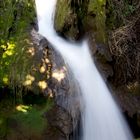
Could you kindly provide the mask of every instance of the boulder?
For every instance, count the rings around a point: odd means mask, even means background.
[[[47,118],[49,125],[50,125],[54,127],[60,131],[66,136],[71,134],[73,130],[72,118],[70,114],[63,108],[57,105],[55,105],[50,111],[45,114],[46,118]]]

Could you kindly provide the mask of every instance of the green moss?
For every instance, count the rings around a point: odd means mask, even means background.
[[[65,21],[66,19],[69,15],[71,10],[69,4],[70,3],[66,0],[58,0],[57,3],[56,9],[55,22],[55,27],[57,31],[61,31],[64,26]]]
[[[96,33],[97,31],[96,37],[96,41],[99,42],[105,43],[106,40],[105,29],[106,13],[105,9],[106,1],[107,0],[90,0],[89,3],[88,11],[89,15],[90,13],[95,15],[95,23],[94,23],[96,27]]]

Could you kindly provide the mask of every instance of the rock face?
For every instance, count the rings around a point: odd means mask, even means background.
[[[50,76],[48,80],[47,81],[48,87],[44,90],[44,94],[53,98],[55,102],[56,105],[47,113],[45,115],[48,121],[49,125],[46,134],[47,132],[46,137],[48,137],[48,139],[57,139],[55,140],[61,139],[65,139],[72,133],[74,129],[76,129],[78,122],[80,118],[80,109],[81,103],[80,90],[78,84],[74,79],[73,75],[71,71],[65,63],[60,54],[53,49],[50,45],[47,40],[38,35],[35,31],[33,36],[34,36],[36,44],[38,44],[39,50],[42,52],[47,46],[48,52],[48,56],[47,58],[50,63],[51,66],[50,71]],[[53,135],[50,135],[50,134],[52,130]]]
[[[56,11],[55,26],[56,31],[60,33],[63,37],[74,40],[80,40],[83,36],[87,35],[89,39],[89,41],[91,52],[94,57],[94,60],[97,65],[98,68],[103,74],[104,79],[107,80],[107,78],[112,76],[113,75],[113,71],[109,63],[112,61],[112,57],[106,44],[105,45],[106,40],[105,33],[105,18],[106,20],[105,11],[105,1],[100,2],[91,0],[85,0],[81,1],[69,0],[71,1],[63,0],[65,1],[58,0],[57,5]],[[63,5],[63,9],[65,9],[65,12],[61,7],[60,9],[61,5]],[[102,14],[99,13],[103,12],[102,13]]]
[[[79,116],[81,98],[80,95],[80,90],[77,82],[74,78],[72,73],[68,66],[66,65],[64,61],[61,57],[60,54],[52,49],[52,54],[51,59],[53,63],[52,66],[52,78],[50,82],[50,86],[55,97],[57,104],[61,106],[67,110],[69,110],[69,111],[73,118],[77,118],[75,117]]]
[[[55,22],[55,26],[54,26],[57,32],[59,32],[62,36],[67,38],[71,40],[79,40],[86,35],[85,34],[85,33],[90,31],[93,30],[95,34],[96,40],[96,42],[105,42],[105,36],[104,32],[105,26],[105,1],[100,2],[92,0],[84,0],[80,1],[70,0],[58,0],[56,10]],[[99,35],[100,33],[100,37]]]
[[[49,44],[46,39],[42,38],[41,37],[40,44],[41,50],[45,49],[47,46],[48,50],[48,54],[49,54],[48,58],[51,66],[50,71],[50,77],[47,82],[48,84],[48,88],[45,90],[44,91],[45,94],[54,97],[55,100],[58,105],[66,109],[71,114],[74,119],[78,117],[80,113],[80,102],[81,104],[80,90],[77,82],[74,78],[72,73],[68,66],[67,66],[58,51],[57,53]]]
[[[62,131],[60,132],[65,136],[67,136],[71,134],[73,130],[72,118],[70,114],[63,108],[56,105],[56,106],[53,107],[50,111],[45,114],[46,118],[47,116],[48,123],[51,124],[49,125],[58,129],[58,131]]]

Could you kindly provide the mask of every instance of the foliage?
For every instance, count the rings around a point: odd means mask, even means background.
[[[40,55],[38,55],[35,47],[33,43],[29,34],[31,25],[34,21],[35,16],[35,12],[33,0],[17,0],[15,1],[7,0],[1,2],[2,6],[0,9],[1,13],[0,28],[2,32],[2,34],[0,34],[1,39],[0,40],[0,87],[8,86],[10,88],[15,92],[17,98],[21,99],[22,97],[23,87],[34,90],[36,94],[37,93],[44,89],[48,86],[45,80],[47,79],[49,75],[46,66],[45,58],[40,58]],[[46,52],[41,52],[47,54],[47,49]],[[6,19],[8,19],[8,22],[6,22]]]
[[[48,100],[45,101],[43,106],[35,105],[20,105],[16,107],[16,111],[11,115],[11,118],[15,119],[21,126],[28,129],[27,131],[34,131],[34,133],[38,133],[40,134],[46,126],[47,123],[45,119],[41,116],[50,109],[53,105],[53,104],[52,100],[48,99]],[[21,107],[19,110],[18,107]],[[44,123],[45,121],[46,123]]]
[[[0,1],[1,6],[0,9],[1,14],[0,27],[1,32],[0,36],[1,40],[5,42],[6,43],[8,39],[12,36],[16,37],[18,35],[22,36],[21,35],[21,33],[25,31],[25,29],[33,19],[34,12],[33,1],[34,0],[15,0],[17,1],[10,0]]]
[[[140,19],[139,14],[139,10],[137,6],[135,5],[134,1],[122,0],[118,1],[112,0],[108,0],[108,5],[107,10],[111,11],[108,13],[107,11],[107,25],[109,33],[109,41],[108,39],[109,44],[109,48],[114,60],[114,63],[112,64],[114,71],[114,76],[112,80],[116,85],[120,85],[124,84],[128,85],[133,83],[133,84],[137,83],[138,79],[139,71],[139,58],[140,54],[139,47],[139,32],[136,31],[139,30],[139,26],[137,28],[137,25],[139,25],[139,19]]]
[[[19,91],[18,92],[22,92],[22,89],[18,89],[16,88],[18,87],[22,87],[23,83],[26,79],[27,74],[29,74],[32,70],[31,68],[33,64],[33,58],[31,53],[29,49],[33,47],[33,44],[29,36],[29,29],[30,25],[33,21],[35,16],[35,11],[34,7],[33,0],[15,0],[17,1],[10,0],[6,0],[4,1],[0,1],[0,13],[1,11],[0,28],[1,32],[0,37],[0,86],[2,87],[7,86],[7,85],[17,93],[17,90]],[[23,96],[19,93],[18,97],[19,96]]]
[[[1,5],[2,5],[0,8],[1,13],[0,28],[1,32],[0,37],[0,55],[1,53],[0,62],[0,66],[1,64],[0,71],[0,85],[7,84],[10,82],[11,74],[12,72],[16,72],[16,75],[12,76],[16,79],[15,76],[16,76],[18,80],[23,73],[19,73],[19,71],[22,72],[24,67],[21,67],[21,61],[24,65],[26,60],[27,61],[25,54],[25,48],[29,46],[26,41],[25,41],[28,36],[26,32],[25,32],[29,26],[29,25],[33,20],[33,15],[34,13],[32,1],[17,1],[19,0],[14,1],[8,0],[4,0],[6,1],[1,1]],[[17,70],[18,67],[18,72]]]
[[[2,116],[0,116],[0,139],[1,139],[6,135],[7,129],[7,118],[6,118]]]
[[[13,104],[12,98],[11,100],[9,97],[8,95],[8,97],[1,101],[0,104],[0,139],[2,139],[6,136],[9,136],[11,133],[15,135],[15,139],[17,134],[18,135],[16,131],[16,127],[14,127],[11,125],[9,124],[14,124],[14,123],[18,126],[18,130],[23,133],[27,136],[31,134],[31,133],[39,135],[41,135],[46,127],[47,127],[47,121],[44,117],[43,119],[43,114],[51,109],[54,104],[52,99],[49,98],[44,101],[43,99],[43,104],[33,104],[35,105],[29,104],[31,105],[24,104],[20,104],[15,107]]]
[[[118,1],[114,0],[107,0],[108,5],[107,6],[107,27],[110,29],[115,29],[119,27],[127,24],[128,18],[130,18],[131,14],[133,14],[137,9],[136,4],[135,6],[134,2],[130,2],[129,0],[122,0]]]
[[[36,131],[33,133],[37,133],[39,132],[40,134],[43,129],[45,125],[42,115],[42,112],[37,109],[37,108],[30,106],[25,106],[24,104],[24,108],[26,107],[25,111],[21,110],[16,111],[12,116],[12,118],[16,120],[22,127],[28,129],[28,131],[33,131],[31,130]]]

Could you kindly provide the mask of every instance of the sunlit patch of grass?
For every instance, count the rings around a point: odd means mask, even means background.
[[[20,105],[16,107],[17,110],[15,112],[11,117],[16,120],[17,120],[20,125],[21,123],[21,125],[25,130],[30,131],[34,133],[39,133],[39,135],[42,131],[43,133],[44,128],[47,127],[47,120],[46,120],[42,117],[43,113],[47,111],[53,106],[53,102],[50,100],[46,100],[46,101],[45,105],[41,106],[29,105],[31,106],[24,105]],[[26,109],[26,113],[25,111]]]
[[[14,129],[13,125],[9,125],[9,124],[13,124],[13,119],[14,121],[14,123],[18,125],[18,130],[19,128],[20,132],[27,134],[25,135],[35,134],[40,135],[43,133],[47,126],[47,120],[43,117],[44,113],[48,111],[53,107],[54,103],[52,99],[50,98],[47,99],[45,98],[40,99],[39,96],[36,99],[32,98],[32,100],[42,100],[38,103],[32,104],[33,103],[27,104],[20,104],[16,106],[13,103],[13,99],[8,96],[8,98],[4,99],[0,102],[0,138],[1,140],[4,136],[9,134],[10,133],[14,133],[15,137],[17,134],[16,135],[17,128],[15,127]]]
[[[24,105],[18,105],[17,107],[16,105],[16,110],[19,111],[24,112],[22,113],[27,113],[30,108],[30,106]]]
[[[11,43],[7,43],[8,46],[7,46],[6,50],[3,54],[3,58],[6,58],[8,56],[12,56],[14,54],[15,44]]]
[[[8,76],[9,75],[4,75],[2,80],[5,85],[7,85],[9,81]]]
[[[40,111],[33,107],[30,107],[30,108],[26,113],[22,111],[16,111],[12,116],[12,118],[16,119],[19,124],[21,124],[21,127],[26,128],[26,130],[31,131],[33,131],[37,133],[37,132],[41,133],[43,130],[43,128],[47,125],[44,123],[44,119],[42,117],[42,113],[41,115]]]
[[[9,57],[7,56],[11,56],[14,55],[15,49],[15,44],[12,42],[8,42],[7,45],[1,45],[0,47],[4,49],[5,50],[2,56],[3,59]]]

